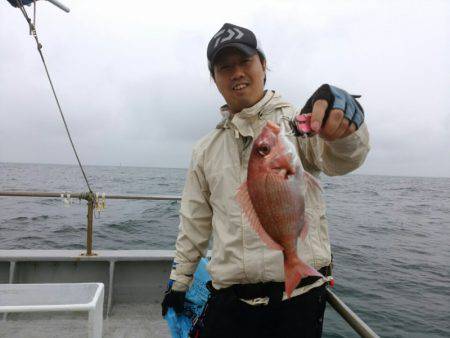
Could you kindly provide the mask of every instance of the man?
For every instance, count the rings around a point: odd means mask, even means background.
[[[252,145],[268,120],[281,123],[297,134],[303,115],[297,116],[294,107],[274,91],[264,90],[266,75],[266,59],[252,31],[241,27],[226,23],[209,42],[207,54],[210,73],[227,104],[221,110],[224,117],[214,130],[198,142],[194,149],[180,208],[180,230],[177,240],[174,264],[170,277],[172,283],[162,303],[163,315],[169,306],[177,312],[182,311],[185,293],[190,284],[199,259],[206,254],[209,241],[212,236],[212,254],[208,269],[212,279],[211,295],[196,331],[197,337],[321,337],[325,304],[325,285],[330,279],[331,252],[323,198],[318,187],[309,186],[306,195],[306,213],[309,220],[309,231],[305,241],[299,241],[298,252],[301,259],[320,271],[325,277],[305,277],[289,299],[284,293],[284,277],[282,252],[268,248],[250,226],[235,198],[239,186],[246,180],[248,163]],[[300,114],[311,114],[309,138],[290,137],[296,148],[305,170],[317,177],[321,171],[330,176],[346,174],[362,165],[369,150],[367,129],[364,123],[362,108],[351,95],[333,86],[322,85],[308,101]]]

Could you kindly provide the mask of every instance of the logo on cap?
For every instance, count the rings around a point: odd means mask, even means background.
[[[216,48],[219,43],[222,43],[230,40],[234,38],[236,40],[242,39],[241,38],[245,35],[242,31],[235,27],[226,30],[224,29],[221,30],[212,38],[217,40],[215,40],[214,48]],[[227,36],[222,37],[226,31],[227,34],[228,32]],[[236,33],[238,35],[235,37]]]
[[[226,22],[215,35],[211,39],[208,44],[207,50],[208,66],[211,72],[213,66],[215,57],[217,56],[220,51],[229,46],[239,50],[248,56],[251,56],[258,52],[262,54],[261,48],[259,47],[258,42],[254,33],[246,28],[237,26]]]

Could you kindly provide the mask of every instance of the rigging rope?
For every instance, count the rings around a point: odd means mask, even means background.
[[[42,45],[39,41],[36,30],[35,23],[32,23],[30,18],[29,18],[21,0],[16,0],[17,4],[25,18],[28,24],[30,29],[30,34],[36,39],[37,48],[44,66],[49,82],[61,116],[68,136],[74,152],[90,193],[94,194],[93,193],[82,165],[76,150],[72,139],[60,104],[52,81],[42,52]],[[36,19],[36,7],[34,7],[34,22]],[[35,0],[33,5],[36,6]]]

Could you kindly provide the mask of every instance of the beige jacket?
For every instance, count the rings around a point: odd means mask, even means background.
[[[170,278],[174,280],[173,290],[185,291],[190,284],[200,258],[206,255],[210,239],[212,236],[212,254],[208,268],[214,287],[218,289],[238,284],[272,281],[284,281],[283,252],[268,248],[250,226],[235,198],[238,187],[246,180],[248,163],[253,141],[259,134],[268,119],[277,122],[284,122],[290,131],[287,122],[283,117],[292,118],[295,112],[294,107],[281,99],[281,95],[268,90],[262,100],[252,107],[243,110],[230,118],[225,118],[218,126],[195,145],[181,201],[179,234],[177,239],[174,263]],[[317,177],[321,171],[330,176],[346,174],[356,169],[363,163],[369,150],[369,135],[364,122],[356,132],[342,139],[330,142],[325,141],[317,136],[306,139],[291,137],[291,141],[295,144],[305,170]],[[309,219],[309,232],[304,242],[299,239],[298,252],[301,258],[317,269],[329,265],[331,261],[331,254],[325,204],[320,190],[312,186],[308,186],[306,198],[306,212]]]

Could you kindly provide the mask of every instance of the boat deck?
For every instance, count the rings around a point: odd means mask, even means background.
[[[59,313],[50,315],[43,313],[28,313],[24,314],[8,314],[8,319],[3,321],[0,313],[0,338],[53,338],[61,337],[68,338],[87,338],[87,314]],[[103,320],[103,337],[108,338],[165,338],[170,336],[166,323],[161,316],[161,308],[159,304],[118,304],[114,305],[109,317]]]
[[[150,337],[171,337],[166,322],[161,316],[160,302],[167,286],[167,279],[170,273],[173,257],[173,251],[167,250],[97,250],[94,256],[82,256],[79,250],[0,250],[0,283],[49,283],[102,282],[105,286],[103,337],[137,338]],[[84,313],[10,313],[4,321],[0,312],[0,338],[26,338],[87,337],[88,314]],[[362,337],[379,337],[331,291],[327,290],[327,301]],[[332,328],[331,337],[350,337],[347,329],[340,329],[338,325],[343,325],[342,320],[327,310],[325,315],[327,324]],[[357,334],[350,331],[354,338]],[[338,334],[339,329],[344,334]]]
[[[105,286],[103,337],[128,337],[132,338],[149,337],[170,337],[166,322],[162,317],[160,304],[167,282],[174,251],[166,250],[98,250],[94,256],[81,256],[79,250],[0,250],[0,283],[45,283],[102,282]],[[88,313],[9,313],[5,322],[0,312],[0,338],[12,338],[87,337]]]

